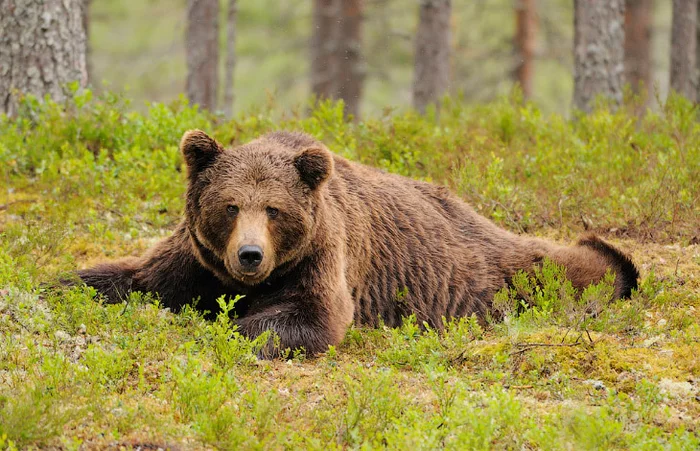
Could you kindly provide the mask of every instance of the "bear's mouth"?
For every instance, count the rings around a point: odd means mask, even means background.
[[[262,267],[254,271],[245,271],[239,268],[234,265],[230,264],[229,259],[225,259],[224,262],[230,276],[234,279],[246,285],[253,286],[258,285],[266,280],[269,276],[269,271],[264,270]]]
[[[235,279],[245,284],[251,286],[258,285],[267,280],[268,274],[260,272],[248,273],[243,272],[239,272],[236,274],[231,274]]]

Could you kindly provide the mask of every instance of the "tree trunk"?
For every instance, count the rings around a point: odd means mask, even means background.
[[[92,60],[91,56],[90,29],[90,23],[89,16],[90,6],[91,0],[83,0],[82,5],[82,18],[83,28],[85,32],[85,36],[86,48],[85,52],[86,54],[86,65],[87,77],[86,84],[92,83],[93,73]]]
[[[672,89],[691,100],[695,100],[696,89],[694,85],[697,31],[696,27],[698,0],[673,0],[673,11],[671,45],[670,84]]]
[[[596,96],[602,95],[619,104],[622,99],[622,93],[624,62],[624,0],[574,0],[574,108],[587,112],[591,111],[592,103]]]
[[[537,24],[535,0],[516,0],[516,27],[515,46],[517,62],[515,70],[515,81],[520,85],[525,99],[529,99],[532,94],[533,67],[536,41],[536,36]]]
[[[229,0],[228,6],[226,27],[227,27],[226,55],[225,68],[224,93],[224,110],[227,117],[231,118],[233,114],[234,92],[234,77],[236,58],[236,27],[237,5],[236,0]]]
[[[700,103],[700,2],[697,8],[696,23],[697,36],[696,41],[696,80],[696,101]]]
[[[415,43],[413,99],[414,106],[422,115],[429,104],[437,104],[442,96],[446,93],[449,87],[450,75],[450,24],[451,0],[420,0],[419,21]]]
[[[86,38],[82,17],[82,0],[0,0],[0,93],[0,110],[12,116],[17,110],[18,93],[31,94],[40,98],[48,94],[56,101],[62,101],[65,97],[66,84],[77,80],[81,86],[85,86],[87,82],[86,51]]]
[[[218,37],[219,21],[219,0],[187,0],[186,56],[188,73],[187,78],[187,93],[190,103],[199,105],[203,108],[213,111],[217,108],[218,82],[219,43]]]
[[[361,51],[362,45],[362,0],[342,0],[339,28],[339,36],[336,46],[335,64],[337,64],[337,82],[335,98],[344,100],[344,111],[346,116],[352,115],[356,121],[359,117],[359,108],[362,94],[365,72]]]
[[[625,40],[624,51],[625,81],[630,84],[635,93],[641,93],[642,86],[644,93],[648,93],[651,85],[651,48],[652,0],[626,0],[625,13]]]
[[[311,44],[311,92],[319,99],[331,98],[335,94],[334,83],[337,69],[334,56],[336,52],[338,28],[337,23],[339,15],[340,0],[314,0],[313,9],[313,32]]]

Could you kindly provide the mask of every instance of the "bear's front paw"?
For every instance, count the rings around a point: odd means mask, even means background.
[[[329,344],[335,344],[328,333],[314,324],[305,322],[299,322],[296,315],[289,315],[272,308],[275,314],[258,314],[235,320],[240,332],[245,336],[251,339],[255,339],[269,329],[273,334],[256,355],[262,359],[288,358],[300,352],[309,357],[327,351]]]

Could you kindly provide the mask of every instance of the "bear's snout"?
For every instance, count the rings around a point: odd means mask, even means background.
[[[245,271],[254,271],[262,262],[264,256],[263,251],[261,247],[256,245],[243,245],[238,251],[238,255],[239,261]]]

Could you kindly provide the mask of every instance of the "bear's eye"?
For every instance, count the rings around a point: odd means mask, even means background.
[[[230,215],[234,216],[238,214],[239,210],[239,207],[234,205],[228,205],[227,207],[227,211]]]
[[[266,210],[267,214],[269,218],[274,218],[278,216],[279,210],[275,208],[271,207],[267,207]]]

